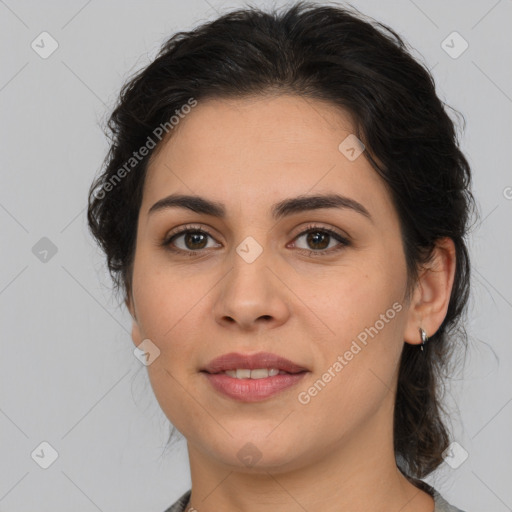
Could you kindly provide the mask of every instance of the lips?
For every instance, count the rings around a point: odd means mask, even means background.
[[[210,374],[218,374],[227,371],[239,370],[246,369],[250,370],[265,369],[276,369],[282,372],[293,374],[309,371],[308,369],[285,358],[271,353],[262,352],[255,354],[249,354],[231,353],[225,354],[210,361],[206,367],[200,370]]]

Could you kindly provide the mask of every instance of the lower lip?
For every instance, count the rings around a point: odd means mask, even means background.
[[[214,374],[203,372],[212,386],[219,392],[235,400],[243,402],[257,402],[268,398],[297,384],[303,378],[307,372],[303,372],[295,374],[281,374],[271,377],[259,379],[239,379],[231,377],[224,373]]]

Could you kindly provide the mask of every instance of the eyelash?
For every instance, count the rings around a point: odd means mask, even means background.
[[[313,257],[322,256],[328,256],[341,250],[351,245],[350,241],[338,233],[328,228],[311,224],[306,227],[304,231],[300,232],[294,239],[294,241],[301,237],[310,233],[325,233],[329,235],[339,242],[341,243],[334,248],[321,250],[317,250],[297,249],[301,252]],[[200,226],[188,225],[178,231],[170,233],[163,241],[161,244],[165,249],[174,253],[183,254],[192,257],[205,252],[205,248],[197,251],[179,249],[171,246],[171,242],[179,236],[189,233],[198,233],[205,234],[213,238],[215,238],[208,231]]]

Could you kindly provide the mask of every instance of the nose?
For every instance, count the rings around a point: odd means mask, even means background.
[[[258,330],[265,326],[269,328],[275,328],[285,323],[290,315],[290,299],[288,290],[279,274],[278,266],[273,259],[269,250],[263,250],[256,259],[246,258],[243,252],[233,252],[233,267],[220,282],[213,310],[216,322],[229,329]]]

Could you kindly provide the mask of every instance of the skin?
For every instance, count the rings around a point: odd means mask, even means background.
[[[139,216],[132,289],[127,304],[133,319],[132,337],[135,346],[149,338],[161,353],[147,368],[152,387],[163,412],[187,440],[192,484],[191,505],[200,512],[230,511],[360,511],[433,512],[433,498],[408,482],[398,471],[394,459],[392,421],[399,359],[404,343],[420,344],[419,326],[431,335],[439,328],[446,314],[454,273],[455,254],[452,240],[440,240],[430,268],[422,270],[409,302],[404,301],[407,277],[398,217],[384,183],[363,156],[350,162],[337,147],[354,130],[349,115],[326,103],[291,95],[200,101],[174,130],[150,161]],[[199,370],[215,357],[233,351],[244,353],[274,352],[311,370],[298,385],[258,403],[241,403],[218,394]],[[275,222],[270,206],[289,197],[334,192],[356,200],[369,211],[372,220],[350,209],[325,209],[300,212]],[[296,398],[323,375],[366,327],[371,326],[397,302],[403,307],[307,405]],[[228,216],[222,219],[175,207],[147,215],[152,204],[172,193],[195,194],[224,204]],[[322,257],[306,253],[326,248],[303,234],[311,222],[349,237],[351,244]],[[161,245],[172,230],[189,224],[207,229],[212,235],[199,243],[182,236],[173,241],[176,248],[203,251],[193,257],[172,253]],[[248,235],[254,238],[264,250],[254,262],[248,264],[235,250]],[[250,441],[262,456],[253,467],[247,467],[236,455]],[[340,247],[336,239],[330,237],[327,248]]]

